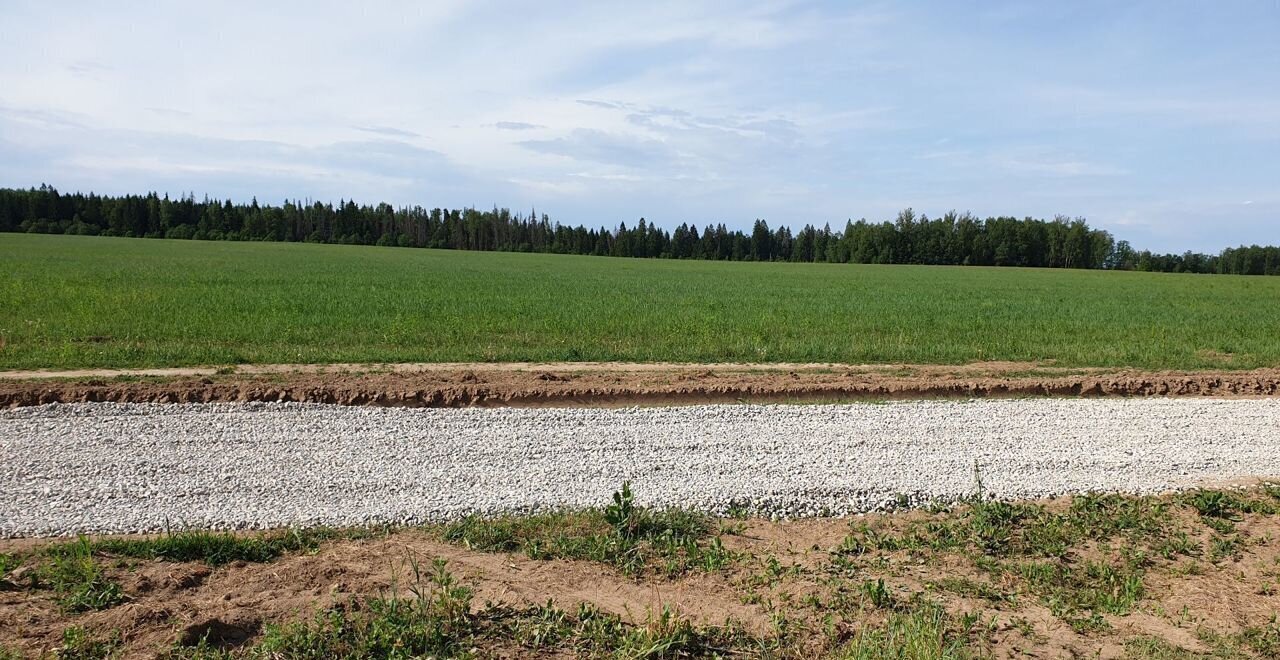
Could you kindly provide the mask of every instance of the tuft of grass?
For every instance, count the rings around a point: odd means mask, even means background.
[[[1122,562],[1087,561],[1078,565],[1055,561],[1027,562],[1016,567],[1017,572],[1057,615],[1070,615],[1076,612],[1103,613],[1122,615],[1130,613],[1144,593],[1142,559],[1130,559]]]
[[[664,606],[658,616],[649,618],[645,625],[631,628],[619,634],[615,633],[612,640],[599,629],[592,631],[593,645],[603,648],[609,648],[616,656],[630,658],[707,657],[717,655],[728,647],[737,645],[732,639],[732,632],[726,637],[723,630],[699,628],[686,619],[680,617],[668,606]],[[615,624],[605,628],[617,629]]]
[[[1006,593],[988,582],[977,581],[963,577],[944,578],[944,579],[931,583],[934,587],[963,596],[980,598],[995,603],[1012,603],[1017,599],[1014,595]]]
[[[719,627],[700,627],[681,617],[669,607],[665,607],[655,616],[650,614],[642,625],[628,625],[615,615],[603,612],[594,605],[583,602],[573,614],[548,605],[520,610],[484,610],[479,617],[487,622],[477,635],[481,641],[496,634],[515,640],[525,650],[549,654],[558,651],[586,657],[655,658],[718,657],[729,655],[750,655],[749,651],[776,648],[776,642],[751,636],[731,622]]]
[[[1125,641],[1126,657],[1130,660],[1194,660],[1203,656],[1195,654],[1181,647],[1176,646],[1161,638],[1150,636],[1135,636]]]
[[[1226,518],[1203,516],[1200,520],[1208,527],[1219,534],[1226,535],[1234,534],[1237,530],[1235,524],[1230,520]]]
[[[1187,493],[1181,498],[1183,503],[1193,508],[1204,518],[1237,519],[1240,514],[1255,514],[1272,515],[1280,512],[1280,504],[1266,499],[1247,497],[1242,493],[1223,490],[1200,489]],[[1276,499],[1272,490],[1280,491],[1274,484],[1265,484],[1262,491]]]
[[[1183,502],[1195,509],[1200,515],[1208,517],[1226,517],[1237,509],[1233,506],[1234,498],[1225,492],[1213,490],[1196,490],[1183,497]]]
[[[1137,498],[1108,494],[1087,494],[1076,497],[1066,512],[1054,512],[1039,503],[1008,502],[985,499],[979,494],[968,499],[968,505],[952,512],[909,524],[903,531],[896,533],[876,529],[864,523],[856,523],[837,551],[842,555],[858,555],[870,549],[893,552],[899,550],[954,550],[968,548],[990,557],[1064,557],[1070,548],[1086,541],[1103,541],[1117,537],[1159,544],[1171,531],[1173,522],[1166,505],[1154,498]]]
[[[722,569],[737,559],[736,555],[724,547],[717,536],[707,540],[714,527],[706,515],[679,509],[656,510],[636,505],[629,484],[624,484],[606,508],[575,511],[561,511],[524,516],[467,517],[445,526],[441,534],[448,541],[479,550],[505,552],[523,552],[532,559],[581,559],[610,564],[629,575],[637,575],[653,567],[669,576],[679,575],[694,569],[713,571]]]
[[[72,613],[108,608],[127,600],[119,584],[103,576],[96,555],[179,562],[200,561],[216,566],[236,561],[255,562],[269,562],[287,553],[314,550],[324,541],[339,538],[359,538],[375,532],[365,529],[341,530],[318,528],[248,535],[201,531],[178,532],[152,538],[132,539],[110,538],[94,540],[82,536],[75,541],[48,546],[43,552],[45,559],[36,573],[36,582],[55,590],[60,607]]]
[[[0,553],[0,580],[7,576],[9,572],[16,568],[22,563],[22,559],[18,555],[10,553]]]
[[[381,597],[352,607],[335,609],[319,614],[314,620],[283,626],[269,626],[263,639],[254,651],[266,657],[311,658],[431,657],[453,657],[466,650],[465,644],[474,632],[475,620],[471,613],[471,591],[459,584],[447,570],[445,561],[437,559],[425,575],[416,561],[411,563],[414,581],[410,586],[412,598]]]
[[[107,538],[95,540],[82,539],[74,543],[55,545],[45,551],[52,556],[74,555],[82,552],[86,545],[90,552],[122,557],[178,562],[201,561],[213,566],[239,561],[262,563],[272,561],[287,553],[315,550],[324,540],[362,538],[378,532],[365,529],[337,530],[325,528],[304,529],[246,535],[240,535],[224,532],[196,531],[171,532],[158,537],[135,539]]]
[[[964,660],[981,656],[970,647],[968,636],[942,608],[934,604],[921,604],[902,612],[891,612],[884,623],[877,625],[866,624],[860,627],[849,642],[836,653],[835,657],[845,660],[879,660],[887,658],[897,658],[915,660]]]
[[[1145,576],[1156,557],[1171,562],[1181,556],[1198,557],[1205,553],[1213,563],[1242,557],[1244,545],[1232,521],[1247,515],[1272,515],[1280,512],[1276,502],[1280,489],[1269,484],[1246,492],[1199,490],[1170,498],[1138,497],[1114,494],[1088,494],[1075,497],[1064,510],[1032,502],[1006,502],[985,498],[979,474],[977,492],[953,508],[895,526],[884,522],[850,524],[850,532],[832,552],[825,572],[836,577],[852,577],[865,567],[886,559],[883,553],[906,552],[924,562],[939,552],[962,553],[1004,586],[1000,589],[956,577],[932,584],[937,588],[990,600],[1030,593],[1045,602],[1055,614],[1082,634],[1108,628],[1104,614],[1125,615],[1132,611],[1145,594]],[[1209,539],[1206,549],[1180,522],[1174,511],[1183,506],[1193,509],[1207,526],[1222,531]],[[1174,574],[1204,570],[1197,562],[1183,563],[1170,568]],[[1100,548],[1106,559],[1079,562],[1078,554]]]
[[[541,638],[530,637],[531,632],[517,633],[517,639],[526,639],[525,649],[541,651],[562,650],[584,657],[661,658],[752,656],[768,655],[779,649],[779,640],[752,636],[739,625],[727,620],[724,626],[697,626],[666,605],[655,615],[650,613],[641,625],[628,625],[615,615],[604,612],[590,603],[581,603],[574,614],[570,614],[549,606],[515,613],[511,625],[518,631],[541,631]]]
[[[1152,547],[1153,551],[1166,560],[1171,560],[1179,556],[1197,557],[1201,555],[1203,549],[1200,543],[1189,536],[1185,530],[1180,530],[1160,540]]]
[[[859,588],[862,593],[867,600],[874,608],[887,609],[894,607],[895,602],[893,595],[882,578],[872,581],[866,581],[862,582]]]
[[[167,650],[159,656],[164,660],[235,660],[236,658],[253,657],[250,652],[242,651],[238,654],[236,649],[223,648],[210,643],[207,638],[201,638],[194,646],[176,646]]]
[[[1231,537],[1215,536],[1210,541],[1210,561],[1217,563],[1227,559],[1238,560],[1242,552],[1240,539],[1236,537]]]
[[[1280,658],[1280,619],[1273,613],[1270,622],[1265,625],[1246,628],[1239,637],[1241,643],[1249,648],[1262,657],[1271,658]]]
[[[1280,502],[1280,483],[1268,483],[1259,484],[1264,493],[1275,501]]]
[[[49,561],[41,566],[38,572],[38,580],[41,585],[48,585],[55,593],[58,604],[67,612],[82,612],[109,608],[124,601],[125,597],[119,584],[105,577],[93,556],[91,545],[87,538],[81,537],[78,541],[61,546],[61,551],[52,555]]]
[[[54,654],[59,660],[102,660],[117,657],[120,640],[118,633],[104,637],[95,635],[83,627],[73,626],[63,630],[61,644]]]
[[[1213,648],[1213,658],[1280,658],[1280,626],[1274,613],[1266,625],[1248,627],[1238,633],[1229,635],[1220,633],[1206,627],[1199,627],[1196,631],[1197,638]],[[1198,658],[1203,656],[1185,656],[1171,655],[1170,658],[1194,657]],[[1153,656],[1161,659],[1166,656]]]

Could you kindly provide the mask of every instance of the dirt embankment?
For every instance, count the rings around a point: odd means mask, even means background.
[[[49,372],[0,373],[0,408],[63,402],[189,403],[262,401],[422,407],[496,406],[615,406],[735,402],[794,402],[914,398],[1028,396],[1274,396],[1280,394],[1280,368],[1238,372],[1154,372],[1075,369],[1024,363],[985,363],[956,366],[793,364],[648,364],[523,363],[517,364],[366,365],[271,365],[222,370],[168,370],[163,376],[141,372],[80,372],[52,379]]]
[[[53,589],[26,587],[51,541],[0,540],[0,553],[27,553],[23,568],[0,582],[0,646],[40,658],[66,643],[63,631],[76,626],[96,639],[115,639],[121,658],[168,657],[200,641],[229,652],[250,650],[270,625],[313,620],[314,615],[377,597],[411,597],[410,588],[424,586],[411,571],[441,558],[460,583],[473,590],[472,607],[486,602],[520,608],[550,603],[571,613],[583,602],[643,628],[666,609],[700,627],[734,623],[764,640],[787,630],[785,657],[827,657],[832,638],[849,637],[853,628],[873,630],[886,619],[879,606],[909,611],[918,595],[939,604],[951,619],[977,618],[950,632],[979,657],[1158,657],[1125,652],[1150,647],[1167,649],[1168,657],[1205,657],[1216,648],[1225,657],[1267,657],[1279,639],[1273,616],[1279,604],[1280,516],[1259,513],[1237,516],[1226,539],[1189,511],[1166,498],[1167,528],[1186,544],[1166,557],[1149,552],[1134,564],[1123,563],[1132,543],[1161,543],[1162,532],[1130,530],[1119,550],[1089,542],[1073,546],[1059,558],[1040,558],[1038,545],[1010,558],[963,548],[883,547],[865,543],[868,538],[903,539],[907,531],[965,523],[962,517],[918,511],[846,519],[718,520],[716,537],[733,559],[719,568],[700,568],[669,578],[654,569],[633,578],[605,563],[576,559],[531,559],[524,553],[484,552],[442,542],[435,532],[407,528],[361,540],[337,540],[266,563],[238,561],[219,567],[196,561],[146,560],[94,555],[106,578],[121,584],[123,603],[78,615],[58,609]],[[1097,582],[1082,566],[1110,566],[1143,586],[1129,594],[1135,602],[1088,620],[1076,600],[1122,598],[1119,582]],[[512,632],[509,653],[481,652],[482,657],[567,657]],[[1057,567],[1060,582],[1027,584],[1016,569],[1020,565]],[[871,607],[865,593],[878,583],[888,604]],[[1053,512],[1071,511],[1069,501],[1046,503]],[[740,657],[767,656],[744,649]],[[1109,509],[1097,509],[1095,515],[1118,515]]]

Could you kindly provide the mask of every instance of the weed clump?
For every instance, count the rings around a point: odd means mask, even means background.
[[[552,603],[520,609],[490,604],[473,608],[472,592],[450,574],[445,560],[436,559],[427,572],[411,561],[413,581],[408,588],[410,598],[397,598],[392,595],[352,602],[317,615],[313,620],[268,628],[263,640],[245,653],[254,657],[329,658],[410,657],[470,657],[495,645],[508,650],[513,642],[523,650],[549,653],[560,651],[595,657],[606,655],[630,658],[708,657],[760,647],[768,641],[750,637],[734,626],[698,627],[666,607],[642,625],[631,625],[589,603],[581,603],[573,613],[556,608]]]
[[[625,483],[614,495],[611,503],[602,509],[551,512],[526,516],[468,517],[443,527],[442,536],[449,541],[484,551],[523,552],[532,559],[580,559],[610,564],[629,575],[638,575],[648,569],[655,569],[668,576],[680,575],[694,569],[714,571],[726,566],[736,558],[716,537],[706,540],[713,530],[712,521],[706,515],[680,509],[650,509],[636,504],[629,483]]]
[[[447,570],[445,560],[436,559],[425,577],[418,562],[411,562],[414,580],[409,587],[412,598],[380,597],[321,613],[313,621],[283,626],[268,627],[265,637],[256,650],[267,657],[320,658],[343,658],[455,656],[465,649],[464,643],[474,633],[475,621],[470,612],[471,591],[459,584]]]
[[[943,608],[933,603],[903,611],[890,613],[884,624],[862,626],[844,648],[839,656],[848,660],[876,660],[884,658],[925,658],[943,660],[962,660],[978,656],[969,647],[966,635],[958,634],[952,621]]]
[[[125,601],[125,596],[120,585],[104,576],[99,565],[94,559],[90,542],[82,537],[78,541],[68,544],[37,572],[37,585],[46,585],[54,591],[58,605],[68,612],[81,612],[105,609]]]
[[[72,626],[63,630],[61,647],[56,650],[56,657],[60,660],[96,660],[115,657],[120,643],[119,633],[113,633],[107,636],[99,636],[92,633],[83,627],[77,626]]]

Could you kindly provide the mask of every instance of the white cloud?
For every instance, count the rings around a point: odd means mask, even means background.
[[[1232,205],[1259,219],[1279,175],[1280,95],[1264,63],[1280,50],[1262,26],[1213,11],[1209,17],[1240,33],[1235,42],[1199,40],[1197,49],[1183,48],[1119,12],[1054,9],[1052,17],[999,4],[976,13],[947,5],[829,5],[799,1],[660,0],[635,7],[611,3],[549,4],[451,0],[336,4],[291,2],[177,3],[161,7],[16,1],[6,3],[0,38],[0,185],[92,186],[122,192],[162,187],[242,197],[260,193],[453,205],[536,206],[568,221],[598,224],[596,217],[718,221],[748,225],[757,216],[798,224],[890,215],[901,205],[1015,215],[1090,215],[1097,225],[1123,227],[1129,212],[1160,200],[1217,214],[1204,200],[1255,200]],[[1150,19],[1166,30],[1172,9]],[[1031,44],[1029,26],[1046,32]],[[1208,228],[1192,235],[1214,241]]]

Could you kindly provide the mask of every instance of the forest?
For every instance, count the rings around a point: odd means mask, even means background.
[[[533,210],[527,214],[496,208],[489,210],[358,205],[348,200],[332,203],[288,201],[279,206],[206,199],[197,201],[193,195],[171,199],[157,194],[114,196],[78,193],[62,194],[49,185],[29,189],[0,189],[0,232],[15,232],[206,240],[278,241],[650,258],[887,264],[1010,266],[1264,275],[1280,275],[1280,247],[1256,245],[1225,249],[1218,254],[1160,254],[1137,250],[1103,230],[1091,229],[1083,218],[1056,217],[1052,220],[1006,217],[978,218],[970,214],[950,212],[934,219],[906,208],[890,222],[847,221],[843,227],[806,225],[795,231],[785,225],[774,228],[757,218],[750,233],[728,229],[724,224],[680,225],[669,232],[641,218],[630,227],[624,221],[613,228],[562,225]]]

